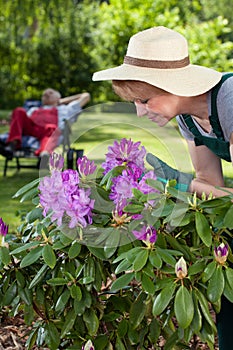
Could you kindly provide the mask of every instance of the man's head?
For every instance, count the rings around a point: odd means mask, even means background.
[[[43,105],[56,106],[58,105],[61,97],[61,94],[57,91],[51,88],[45,89],[42,95],[42,103]]]

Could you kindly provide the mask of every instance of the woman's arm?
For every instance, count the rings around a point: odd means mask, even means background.
[[[208,196],[211,192],[215,198],[216,197],[228,195],[227,191],[233,193],[233,189],[224,187],[224,180],[222,170],[221,160],[211,151],[207,147],[203,145],[199,146],[195,146],[194,141],[187,141],[190,154],[195,171],[196,175],[190,186],[190,191],[194,193],[195,191],[200,198],[203,192]],[[220,186],[222,189],[215,188]],[[226,189],[226,191],[223,190]]]

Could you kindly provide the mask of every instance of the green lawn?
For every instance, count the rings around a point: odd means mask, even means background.
[[[129,113],[129,104],[125,103],[118,103],[114,105],[107,104],[87,108],[79,117],[77,122],[72,127],[71,141],[76,149],[83,149],[88,158],[93,160],[100,165],[105,158],[108,146],[112,144],[115,139],[130,138],[135,142],[140,141],[147,151],[157,155],[169,164],[183,171],[190,172],[193,170],[185,141],[180,135],[175,123],[170,123],[162,128],[153,123],[146,118],[138,118],[135,113]],[[13,231],[20,223],[20,216],[16,216],[18,212],[24,213],[31,208],[31,202],[20,203],[19,199],[12,199],[12,197],[17,190],[27,183],[38,177],[40,173],[35,169],[21,169],[19,173],[14,169],[8,169],[7,177],[3,178],[3,163],[4,159],[0,155],[0,191],[1,195],[0,200],[0,216],[5,222],[9,223]],[[230,176],[232,167],[231,164],[224,163],[224,169],[226,176]],[[0,127],[0,133],[5,132],[5,127]]]

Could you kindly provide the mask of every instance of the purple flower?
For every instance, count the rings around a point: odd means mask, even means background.
[[[91,161],[85,156],[81,157],[83,158],[78,158],[77,163],[78,170],[81,177],[85,177],[94,173],[97,167],[94,162],[95,161]]]
[[[73,228],[77,225],[85,228],[87,225],[92,223],[92,210],[94,207],[94,200],[90,198],[90,189],[79,188],[79,177],[77,171],[69,169],[62,172],[55,170],[52,171],[51,176],[47,176],[42,179],[39,185],[40,196],[40,203],[43,208],[43,215],[46,216],[50,211],[52,212],[51,217],[52,221],[56,221],[58,226],[61,226],[65,218],[69,218],[69,227]]]
[[[140,231],[133,230],[132,232],[137,239],[142,240],[149,243],[155,243],[155,242],[157,238],[157,233],[156,229],[152,226],[146,225],[144,225],[141,229]]]
[[[223,243],[222,242],[219,246],[214,248],[214,252],[215,260],[220,264],[224,264],[226,262],[229,251],[228,245]]]
[[[50,169],[51,171],[56,170],[62,171],[64,164],[64,160],[63,156],[57,153],[53,152],[50,156]]]
[[[113,146],[108,147],[109,152],[106,155],[106,161],[102,165],[104,170],[104,174],[108,173],[111,170],[116,166],[127,165],[127,167],[131,167],[135,164],[141,171],[145,171],[144,159],[146,152],[145,148],[143,146],[139,150],[140,142],[136,142],[134,143],[131,139],[127,140],[128,139],[123,138],[120,142],[114,141]]]
[[[122,175],[120,175],[112,179],[113,184],[111,188],[111,192],[109,196],[110,199],[114,201],[115,204],[119,203],[123,201],[126,202],[125,200],[133,197],[132,188],[137,188],[138,182],[134,179],[134,175],[130,173],[126,170],[122,170]]]
[[[6,236],[6,235],[8,232],[8,225],[6,225],[2,219],[1,217],[0,219],[0,235],[2,236]]]

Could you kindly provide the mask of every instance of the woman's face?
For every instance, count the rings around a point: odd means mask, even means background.
[[[134,103],[136,107],[137,114],[139,117],[146,116],[152,121],[156,123],[161,127],[165,125],[172,119],[177,115],[176,110],[176,96],[171,94],[166,93],[165,95],[161,95],[149,97],[147,100],[142,100],[138,99],[134,100]]]
[[[164,126],[173,118],[178,114],[177,111],[177,96],[171,94],[163,90],[144,82],[138,81],[115,81],[114,79],[113,84],[114,91],[122,98],[126,100],[134,102],[139,117],[146,116],[151,120],[156,123],[160,126]]]

